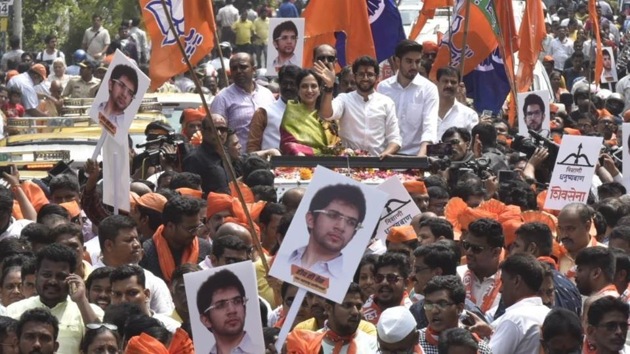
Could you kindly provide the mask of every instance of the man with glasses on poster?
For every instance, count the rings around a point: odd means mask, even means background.
[[[102,103],[98,106],[99,114],[99,122],[102,124],[103,128],[113,135],[116,135],[117,128],[123,124],[125,117],[125,110],[131,103],[135,99],[138,88],[138,75],[133,67],[121,63],[112,69],[108,84],[109,92],[109,97],[107,101]]]
[[[245,329],[246,307],[248,301],[243,284],[235,274],[229,270],[225,269],[211,275],[202,285],[197,292],[197,305],[201,322],[214,336],[214,346],[210,349],[210,354],[223,353],[230,353],[257,354],[260,350],[254,344]]]
[[[285,21],[276,26],[273,31],[273,44],[279,55],[273,60],[272,64],[277,73],[281,67],[289,64],[296,65],[301,67],[301,64],[296,56],[295,51],[297,45],[298,33],[297,27],[295,23],[291,21]]]
[[[289,254],[288,263],[307,270],[329,279],[344,279],[344,272],[349,271],[344,266],[344,249],[353,238],[363,222],[366,212],[366,202],[364,194],[359,187],[346,184],[335,184],[326,186],[318,190],[313,197],[305,217],[309,236],[307,245],[299,248]]]

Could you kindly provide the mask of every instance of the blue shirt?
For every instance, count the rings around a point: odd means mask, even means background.
[[[275,17],[284,18],[294,18],[299,17],[299,15],[296,6],[292,3],[288,1],[284,1],[280,6],[277,12],[277,16]]]

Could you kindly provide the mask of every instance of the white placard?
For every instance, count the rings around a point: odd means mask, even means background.
[[[385,242],[387,236],[392,226],[400,226],[410,224],[413,217],[421,213],[419,209],[412,199],[410,195],[404,187],[398,176],[392,176],[379,185],[377,189],[387,193],[389,197],[386,203],[380,218],[376,233],[376,238]]]
[[[251,260],[191,273],[184,274],[184,281],[194,341],[194,345],[196,353],[215,353],[217,350],[211,351],[217,341],[216,337],[223,335],[229,339],[237,335],[241,335],[239,344],[243,353],[253,354],[265,352],[258,295],[255,267]],[[226,308],[217,308],[207,309],[211,306],[217,306],[219,301],[228,300]],[[234,302],[235,298],[245,296],[246,300],[242,305]],[[225,352],[232,352],[232,347]]]
[[[622,149],[622,165],[623,183],[626,190],[630,191],[630,142],[629,144],[630,136],[630,123],[622,123],[622,141],[618,143]]]
[[[277,76],[279,70],[282,66],[290,64],[302,67],[304,40],[304,33],[305,22],[304,18],[269,18],[269,29],[267,54],[270,60],[267,60],[267,76]]]
[[[92,120],[100,124],[104,132],[108,133],[119,145],[128,144],[127,134],[144,96],[149,86],[150,80],[136,65],[119,50],[117,50],[99,89],[89,113]]]
[[[554,168],[545,203],[545,209],[557,210],[561,210],[565,205],[573,203],[582,203],[586,204],[592,181],[593,176],[603,141],[601,137],[578,136],[564,135],[562,141]]]
[[[614,49],[611,47],[602,47],[603,68],[601,78],[601,83],[605,83],[616,82],[618,81],[618,75],[617,73],[614,53]]]
[[[533,130],[538,133],[546,132],[542,135],[547,136],[550,129],[550,99],[549,92],[544,90],[539,91],[535,91],[520,93],[517,94],[518,106],[518,117],[519,135],[526,137],[529,137],[528,130]]]
[[[326,168],[318,166],[288,230],[287,235],[281,245],[269,274],[279,279],[290,283],[338,303],[342,301],[372,235],[388,197],[386,193],[370,187]]]

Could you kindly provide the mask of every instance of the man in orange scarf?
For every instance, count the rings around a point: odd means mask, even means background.
[[[206,257],[210,252],[211,247],[208,241],[198,238],[197,234],[203,225],[199,218],[200,204],[197,200],[185,197],[175,197],[166,203],[162,215],[162,223],[151,239],[144,242],[143,246],[145,255],[140,265],[154,274],[169,283],[176,266],[185,263],[198,263]]]
[[[343,352],[348,354],[371,353],[377,352],[376,338],[358,329],[361,318],[361,290],[357,283],[351,283],[341,304],[337,304],[327,299],[325,306],[328,315],[327,327],[317,332],[296,329],[289,334],[286,343],[287,354],[309,353],[339,354]]]

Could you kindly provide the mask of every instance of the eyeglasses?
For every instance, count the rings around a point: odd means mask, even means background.
[[[286,40],[296,41],[298,37],[296,36],[291,36],[286,35],[282,36],[275,39],[277,40],[288,41]]]
[[[377,284],[383,282],[383,280],[387,280],[387,283],[392,284],[396,284],[399,280],[403,279],[401,276],[391,273],[386,275],[380,274],[375,274],[374,278]]]
[[[452,145],[457,145],[461,143],[461,141],[457,139],[452,139],[452,140],[444,142],[444,143]]]
[[[344,220],[346,225],[356,230],[361,229],[361,223],[355,218],[346,216],[334,210],[314,210],[313,213],[317,213],[322,214],[326,216],[330,219],[336,222],[341,221],[339,220]]]
[[[602,328],[609,332],[613,332],[619,328],[622,331],[627,331],[628,329],[628,323],[626,322],[617,322],[613,321],[611,322],[603,323],[596,326]]]
[[[133,90],[126,85],[121,81],[116,79],[111,79],[119,88],[124,89],[125,89],[125,92],[130,96],[132,100],[135,99],[135,90]]]
[[[478,254],[485,250],[486,248],[487,247],[472,244],[466,241],[463,241],[462,244],[462,248],[463,246],[464,250],[469,251],[469,250],[476,254]]]
[[[86,328],[92,330],[96,330],[101,328],[104,327],[112,331],[117,331],[118,329],[118,327],[116,325],[107,323],[88,323],[87,325],[86,323]]]
[[[361,72],[359,73],[355,73],[355,76],[359,78],[367,78],[372,79],[376,77],[376,74],[372,72]]]
[[[427,302],[426,299],[422,307],[427,311],[431,311],[434,309],[444,310],[448,308],[450,306],[454,305],[454,302],[449,302],[444,300],[433,303]]]
[[[318,56],[317,58],[316,56],[316,60],[324,62],[334,63],[337,60],[335,56]]]
[[[236,296],[235,298],[218,301],[213,304],[203,311],[203,313],[206,313],[211,310],[220,310],[218,311],[224,310],[228,308],[229,304],[231,304],[234,306],[241,306],[249,300],[246,297],[242,296]]]
[[[204,225],[205,224],[201,223],[197,225],[187,229],[183,229],[186,231],[190,234],[195,234],[197,230],[204,226]]]
[[[542,115],[542,111],[540,110],[536,110],[534,111],[530,111],[526,112],[526,116]]]

